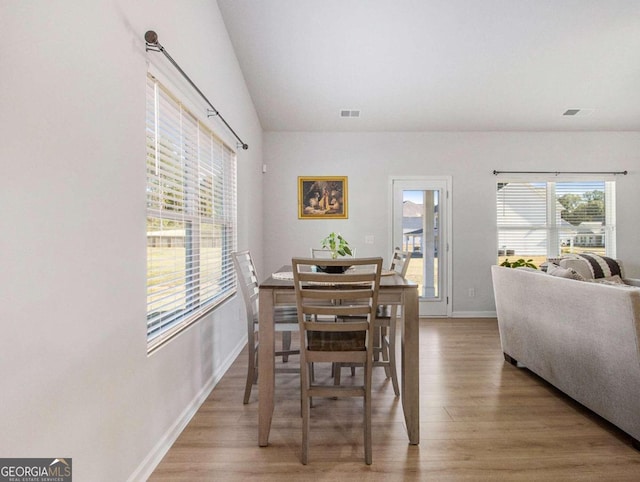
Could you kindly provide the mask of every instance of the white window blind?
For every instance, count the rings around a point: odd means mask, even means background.
[[[236,154],[201,122],[155,78],[149,74],[147,80],[147,101],[146,124],[147,146],[147,334],[150,350],[198,319],[235,291],[236,283],[231,254],[236,248]]]
[[[498,254],[499,258],[532,258],[539,263],[550,257],[556,257],[566,253],[595,252],[615,258],[615,181],[598,180],[594,181],[583,181],[497,182],[497,208]]]

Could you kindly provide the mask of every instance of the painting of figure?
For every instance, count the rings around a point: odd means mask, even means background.
[[[348,216],[347,203],[347,177],[334,177],[328,176],[306,177],[298,177],[298,193],[299,219],[341,218],[346,219]]]

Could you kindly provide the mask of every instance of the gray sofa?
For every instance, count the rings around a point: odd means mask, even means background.
[[[538,271],[491,266],[501,344],[506,360],[518,366],[524,366],[591,410],[632,436],[635,448],[640,449],[640,289],[640,281],[624,279],[626,284],[607,284],[563,278]]]

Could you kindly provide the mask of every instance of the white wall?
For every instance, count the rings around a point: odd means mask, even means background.
[[[389,225],[390,193],[389,176],[451,175],[453,186],[452,208],[453,236],[453,315],[466,316],[495,312],[489,267],[496,262],[495,193],[496,176],[492,175],[493,170],[593,171],[630,170],[630,175],[617,177],[618,257],[623,260],[628,274],[640,277],[640,259],[637,248],[640,237],[640,191],[637,187],[640,179],[640,132],[557,133],[542,132],[394,133],[333,133],[269,132],[265,134],[264,162],[269,164],[265,179],[264,231],[266,268],[271,271],[290,261],[291,254],[307,255],[311,246],[318,246],[320,239],[333,230],[341,232],[358,250],[358,255],[380,255],[388,257],[391,250]],[[348,176],[349,198],[349,220],[299,220],[297,216],[297,180],[298,176],[334,175]],[[375,245],[364,245],[365,234],[374,234]],[[467,297],[468,288],[475,288],[475,298]]]
[[[636,246],[640,238],[638,174],[639,133],[538,134],[467,133],[343,134],[269,133],[264,136],[267,173],[262,175],[263,135],[214,0],[142,0],[44,1],[4,0],[0,5],[0,133],[0,205],[3,230],[0,253],[0,298],[3,335],[0,339],[0,379],[2,383],[0,457],[72,457],[76,480],[122,480],[144,477],[242,345],[244,332],[240,299],[235,299],[150,357],[146,355],[145,322],[145,154],[144,125],[146,61],[150,59],[162,69],[163,56],[144,52],[143,32],[153,28],[168,51],[189,74],[251,148],[239,153],[239,248],[251,248],[263,273],[289,261],[292,254],[305,254],[330,230],[339,230],[357,245],[361,254],[388,254],[388,175],[453,175],[454,312],[492,311],[488,266],[495,261],[494,182],[491,169],[630,169],[632,174],[618,180],[618,252],[631,274],[640,275]],[[350,218],[343,221],[301,221],[297,219],[297,175],[349,175]],[[475,299],[463,298],[467,287],[476,287]],[[377,243],[364,246],[364,234],[373,234]],[[234,138],[217,128],[231,144]]]
[[[0,206],[3,231],[0,253],[0,297],[3,334],[0,338],[0,379],[2,383],[0,457],[72,457],[75,480],[110,481],[143,478],[183,423],[244,344],[245,324],[238,322],[242,307],[237,298],[148,358],[146,351],[145,178],[145,98],[146,58],[168,65],[160,53],[145,54],[143,35],[149,29],[155,30],[165,48],[193,79],[251,148],[239,153],[240,248],[251,248],[261,263],[262,239],[261,207],[262,132],[215,1],[136,0],[42,1],[3,0],[0,4],[0,133]],[[233,139],[219,127],[214,128],[235,146]]]

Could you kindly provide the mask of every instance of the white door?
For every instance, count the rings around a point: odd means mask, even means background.
[[[420,299],[420,316],[450,316],[452,303],[450,296],[450,287],[451,259],[449,245],[450,230],[449,207],[451,177],[421,177],[419,178],[392,178],[393,205],[392,236],[393,247],[398,247],[413,252],[408,271],[407,278],[418,283]]]

